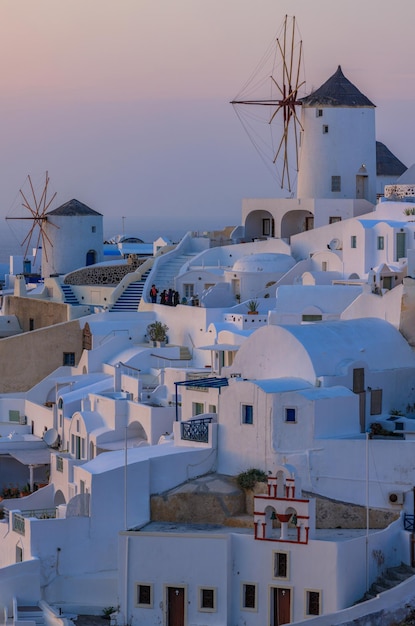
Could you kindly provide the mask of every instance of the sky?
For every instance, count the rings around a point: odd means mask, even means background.
[[[286,14],[295,17],[303,47],[305,90],[307,94],[327,80],[341,64],[345,76],[376,104],[377,139],[385,143],[408,167],[415,162],[415,72],[413,26],[415,19],[414,0],[230,0],[0,0],[0,229],[4,237],[11,224],[2,218],[23,214],[19,189],[26,189],[29,173],[39,194],[47,170],[52,191],[57,193],[53,209],[74,197],[104,215],[104,231],[107,236],[124,231],[140,236],[141,231],[153,230],[156,235],[183,229],[202,230],[240,223],[242,198],[281,196],[280,184],[256,152],[229,102],[234,98],[280,30]]]

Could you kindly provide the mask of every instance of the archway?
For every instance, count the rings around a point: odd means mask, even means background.
[[[62,491],[61,490],[57,490],[55,493],[54,498],[54,506],[57,506],[62,504],[66,504],[66,500],[64,495]]]
[[[307,225],[308,223],[308,218],[312,218],[313,214],[309,211],[301,210],[295,210],[291,211],[288,211],[283,217],[281,221],[281,239],[289,239],[293,235],[303,232],[309,229]]]
[[[245,240],[250,241],[256,239],[265,239],[275,236],[275,222],[271,213],[265,210],[255,210],[248,214],[245,221]]]

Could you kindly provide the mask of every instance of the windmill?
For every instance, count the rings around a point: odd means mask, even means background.
[[[299,91],[306,83],[302,80],[303,66],[302,42],[299,38],[295,17],[290,17],[286,15],[279,35],[272,43],[255,70],[240,92],[231,102],[252,143],[267,166],[277,173],[281,188],[292,192],[293,170],[298,173],[300,133],[303,129],[295,108],[301,106]],[[267,138],[258,130],[268,126]]]
[[[47,171],[45,174],[45,181],[40,195],[36,192],[30,175],[28,175],[26,187],[28,187],[28,191],[21,189],[19,191],[22,201],[21,206],[30,213],[27,215],[14,217],[10,216],[6,217],[6,220],[27,220],[31,222],[30,230],[20,245],[24,248],[24,256],[26,257],[32,241],[37,237],[36,244],[36,254],[40,243],[42,243],[42,249],[45,255],[46,260],[48,260],[47,253],[47,243],[52,247],[54,247],[48,235],[45,231],[44,225],[47,220],[47,212],[56,196],[56,192],[48,199],[48,189],[50,180]]]

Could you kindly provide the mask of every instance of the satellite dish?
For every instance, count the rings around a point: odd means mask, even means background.
[[[43,439],[47,445],[51,447],[55,445],[58,441],[59,435],[56,429],[52,428],[44,432]]]
[[[329,246],[330,250],[339,250],[342,248],[342,244],[340,240],[337,238],[335,238],[330,241]]]

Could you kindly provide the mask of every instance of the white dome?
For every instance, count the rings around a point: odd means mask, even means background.
[[[289,255],[278,253],[258,253],[245,256],[236,261],[233,267],[233,271],[248,272],[252,272],[263,271],[269,273],[280,273],[285,272],[292,268],[295,264],[294,259]]]

